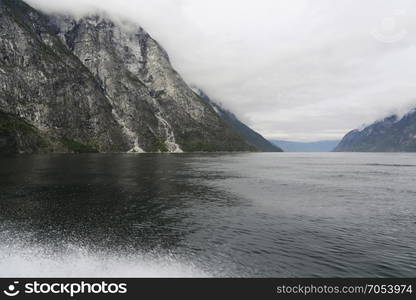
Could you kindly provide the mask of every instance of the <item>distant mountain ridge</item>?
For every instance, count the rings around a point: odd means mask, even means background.
[[[250,145],[258,149],[263,152],[283,152],[283,150],[266,139],[261,135],[253,130],[243,123],[232,113],[228,111],[205,94],[205,92],[198,88],[192,89],[207,103],[211,105],[218,115],[232,127],[235,131],[239,133],[242,138]]]
[[[298,142],[278,140],[272,140],[273,143],[283,149],[283,151],[288,152],[332,152],[336,147],[339,143],[339,141],[329,140],[325,141],[309,142]]]
[[[335,151],[340,152],[416,152],[416,110],[414,109],[401,118],[395,115],[390,116],[367,127],[361,130],[353,130],[347,134],[336,148]]]
[[[47,15],[34,9],[21,0],[0,0],[0,125],[0,151],[23,153],[47,152],[168,152],[221,151],[256,151],[261,150],[246,142],[230,123],[221,118],[208,103],[195,94],[173,67],[165,50],[142,28],[132,23],[118,23],[103,13],[87,15],[79,19],[64,15]],[[30,135],[21,130],[32,129]]]

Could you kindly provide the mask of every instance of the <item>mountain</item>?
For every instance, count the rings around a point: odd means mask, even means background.
[[[330,152],[334,150],[335,148],[339,143],[339,141],[330,140],[326,141],[308,142],[297,142],[277,140],[272,140],[273,143],[281,148],[286,152]]]
[[[341,152],[416,152],[416,110],[413,110],[401,118],[394,115],[377,122],[361,130],[354,130],[347,134],[334,151]]]
[[[272,144],[272,143],[240,121],[234,114],[229,111],[225,109],[220,105],[214,101],[208,96],[202,90],[198,88],[194,88],[195,93],[199,96],[214,109],[218,116],[234,129],[235,131],[239,133],[242,138],[250,145],[254,147],[262,152],[283,152],[283,150],[277,146]]]
[[[1,153],[11,154],[19,152],[19,148],[27,149],[28,152],[35,152],[40,149],[44,149],[48,147],[44,140],[41,133],[34,127],[22,119],[13,115],[7,114],[0,111],[0,147]]]
[[[257,151],[258,149],[247,143],[236,130],[220,117],[211,106],[194,93],[172,66],[165,50],[142,28],[132,23],[115,21],[104,14],[89,15],[79,19],[60,15],[45,15],[19,0],[0,0],[0,125],[0,152],[12,151],[25,153],[44,152],[128,152]],[[29,128],[33,131],[29,138],[24,131]]]

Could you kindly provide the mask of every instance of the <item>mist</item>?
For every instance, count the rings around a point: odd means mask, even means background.
[[[338,139],[349,131],[394,113],[402,115],[416,106],[416,57],[415,53],[416,45],[416,2],[409,0],[390,1],[384,0],[355,1],[341,0],[239,0],[170,0],[74,0],[70,1],[26,0],[29,4],[48,13],[67,13],[78,17],[101,10],[118,17],[126,18],[140,25],[162,44],[169,54],[173,65],[189,84],[196,85],[225,107],[233,111],[245,122],[268,138],[307,141]]]

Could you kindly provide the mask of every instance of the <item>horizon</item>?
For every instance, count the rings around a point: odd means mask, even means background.
[[[187,295],[192,299],[206,290],[213,298],[225,295],[266,299],[277,296],[366,295],[413,295],[416,281],[412,279],[416,269],[415,205],[416,149],[416,85],[412,82],[416,72],[416,35],[412,34],[416,4],[403,0],[396,2],[370,0],[360,3],[347,0],[227,0],[75,0],[66,2],[47,0],[0,0],[0,276],[4,278],[0,293],[10,297],[98,298],[102,296],[126,297]]]
[[[135,21],[160,42],[169,54],[173,65],[189,84],[200,87],[234,113],[244,122],[267,138],[306,141],[317,140],[340,139],[349,131],[382,119],[392,114],[403,115],[416,106],[416,86],[412,81],[416,73],[416,68],[408,68],[416,63],[413,53],[416,48],[416,35],[412,34],[416,21],[411,17],[416,5],[413,1],[368,1],[364,4],[324,0],[317,1],[299,0],[288,3],[284,1],[228,1],[224,4],[220,1],[159,0],[150,2],[125,0],[121,2],[89,0],[60,3],[48,0],[26,0],[33,7],[47,11],[81,14],[99,9]]]

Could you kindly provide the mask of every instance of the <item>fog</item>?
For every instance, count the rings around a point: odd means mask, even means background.
[[[307,141],[334,139],[340,138],[351,129],[357,128],[393,113],[402,114],[416,106],[416,52],[416,2],[409,0],[390,1],[384,0],[353,1],[345,0],[229,0],[225,1],[215,0],[78,0],[64,1],[42,0],[26,0],[33,6],[48,12],[72,13],[79,16],[97,10],[102,10],[134,21],[146,29],[167,51],[175,68],[180,72],[187,82],[201,88],[225,107],[233,111],[244,121],[268,138]]]

